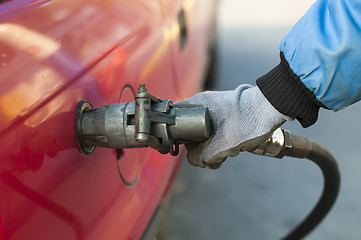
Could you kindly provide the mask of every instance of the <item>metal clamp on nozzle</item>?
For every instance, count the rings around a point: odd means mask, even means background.
[[[312,146],[311,142],[308,138],[291,134],[288,130],[284,130],[280,128],[275,130],[270,138],[259,146],[256,150],[251,152],[255,154],[269,156],[279,158],[283,158],[284,156],[288,156],[300,158],[307,158],[312,150]]]
[[[112,104],[94,109],[89,102],[81,101],[78,106],[77,115],[77,135],[79,146],[83,153],[87,155],[93,152],[95,147],[101,147],[117,149],[132,148],[151,147],[164,154],[169,152],[174,156],[178,154],[179,150],[179,144],[187,142],[200,142],[209,138],[213,130],[210,116],[208,108],[175,108],[171,100],[163,100],[156,97],[149,93],[142,83],[135,95],[135,102],[131,102]]]
[[[284,133],[282,129],[278,128],[273,133],[271,137],[263,143],[255,150],[252,153],[259,155],[263,155],[267,156],[276,157],[280,154],[286,144],[287,139],[285,137]],[[290,145],[290,144],[291,143],[287,144]]]

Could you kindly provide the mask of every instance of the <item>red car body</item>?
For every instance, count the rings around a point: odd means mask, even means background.
[[[93,154],[87,157],[82,154],[77,144],[75,127],[77,103],[81,100],[88,100],[95,107],[117,102],[133,101],[129,87],[121,97],[121,90],[127,85],[136,90],[140,83],[145,83],[149,92],[158,97],[175,101],[191,96],[199,90],[206,66],[215,17],[216,0],[17,0],[19,1],[0,1],[0,227],[0,239],[140,239],[150,226],[158,207],[167,202],[171,184],[180,162],[181,156],[162,155],[151,149],[116,150],[97,148]]]

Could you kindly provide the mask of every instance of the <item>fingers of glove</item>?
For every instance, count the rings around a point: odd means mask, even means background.
[[[221,163],[211,165],[207,166],[211,169],[215,169],[213,170],[220,168],[223,162]]]
[[[211,166],[216,166],[217,164],[221,164],[225,161],[227,157],[233,157],[237,156],[240,152],[248,151],[251,152],[258,148],[260,144],[261,144],[267,140],[277,128],[281,126],[281,124],[273,128],[268,132],[267,133],[249,140],[245,141],[234,147],[218,153],[211,158],[206,162],[206,165]]]
[[[187,150],[187,160],[192,166],[205,167],[202,163],[198,161],[200,155],[199,150],[198,148],[197,148],[199,144],[191,143],[186,143],[185,146]]]
[[[208,167],[212,169],[216,169],[220,167],[223,162],[229,157],[234,157],[238,155],[242,151],[254,151],[257,147],[268,139],[272,135],[273,131],[279,127],[279,125],[269,132],[265,134],[249,140],[242,143],[234,147],[218,153],[209,159],[202,159],[201,156],[206,149],[209,145],[212,140],[211,138],[206,141],[199,144],[190,143],[186,144],[187,151],[188,151],[187,155],[187,159],[190,164],[194,166],[203,167]]]
[[[206,167],[207,165],[208,164],[200,160],[200,157],[202,153],[211,140],[212,139],[209,139],[205,141],[198,144],[196,143],[189,143],[185,144],[187,151],[187,159],[190,164],[194,166],[202,167]]]
[[[207,163],[202,161],[200,158],[204,150],[212,141],[214,137],[217,133],[217,121],[216,116],[211,110],[210,112],[210,116],[212,120],[213,130],[213,131],[212,135],[206,140],[200,143],[196,143],[190,142],[185,144],[187,151],[187,159],[190,164],[194,166],[205,167],[208,165]]]

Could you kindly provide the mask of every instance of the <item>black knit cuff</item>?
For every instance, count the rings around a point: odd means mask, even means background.
[[[261,91],[271,104],[280,112],[285,115],[296,118],[304,128],[311,126],[317,121],[319,109],[321,107],[327,108],[317,100],[314,94],[303,84],[298,76],[293,72],[284,56],[282,51],[280,55],[281,60],[280,64],[263,76],[257,79],[257,84]]]

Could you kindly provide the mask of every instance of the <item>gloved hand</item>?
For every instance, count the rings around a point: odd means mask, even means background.
[[[258,87],[254,87],[250,85],[241,85],[232,91],[211,91],[199,93],[186,100],[176,103],[176,107],[190,107],[195,105],[206,107],[215,115],[216,120],[213,125],[215,130],[209,139],[199,144],[193,143],[186,144],[187,152],[187,158],[190,164],[201,167],[219,168],[228,156],[236,156],[241,151],[253,151],[262,143],[272,135],[273,131],[283,124],[287,120],[294,120],[282,114],[275,109],[262,94]]]

